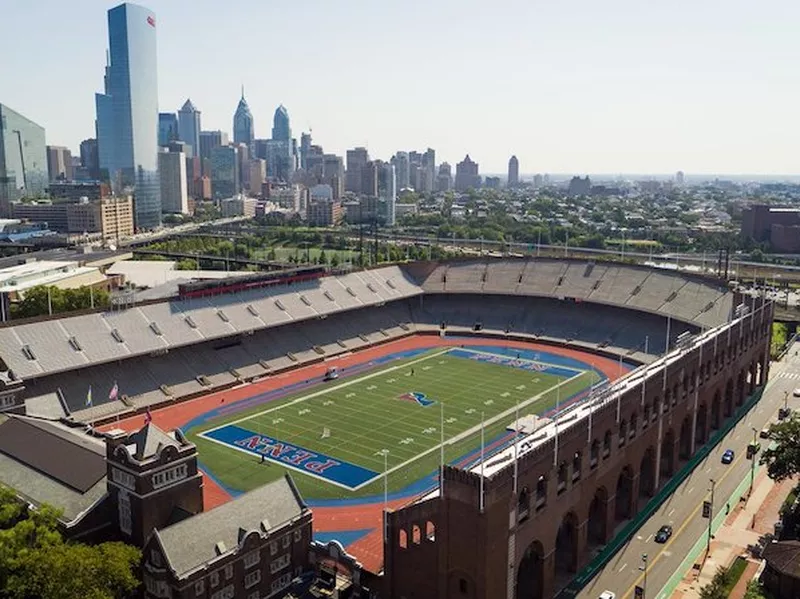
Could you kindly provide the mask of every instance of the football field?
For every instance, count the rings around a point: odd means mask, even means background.
[[[542,414],[602,379],[600,374],[574,361],[566,363],[549,354],[493,348],[437,348],[334,380],[320,383],[302,392],[256,406],[248,411],[207,422],[188,433],[198,446],[202,463],[223,483],[236,490],[249,490],[290,471],[302,494],[310,498],[360,497],[382,493],[386,471],[389,490],[394,492],[428,476],[437,469],[442,453],[449,464],[480,448],[481,427],[487,442],[503,434],[514,422],[515,414]]]

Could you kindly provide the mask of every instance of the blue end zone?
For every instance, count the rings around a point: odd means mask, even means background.
[[[377,477],[379,473],[349,463],[334,459],[326,455],[283,442],[268,436],[258,434],[235,425],[229,425],[202,433],[200,436],[241,451],[247,452],[311,476],[315,476],[338,485],[353,490]]]
[[[479,353],[475,350],[453,349],[446,353],[452,356],[487,363],[492,363],[556,376],[570,378],[583,371],[580,369],[549,365],[536,362],[527,357],[518,359],[514,357],[487,353]]]

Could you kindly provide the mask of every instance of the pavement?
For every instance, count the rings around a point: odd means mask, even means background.
[[[699,588],[712,577],[718,565],[727,565],[765,534],[772,531],[782,499],[794,483],[785,483],[776,488],[762,468],[752,469],[752,461],[746,459],[746,445],[753,440],[753,429],[758,431],[777,420],[777,411],[783,404],[787,392],[789,408],[800,409],[800,399],[792,397],[793,388],[800,385],[800,351],[800,343],[796,343],[782,361],[772,363],[769,381],[761,399],[710,453],[594,579],[577,596],[582,599],[597,599],[603,590],[612,590],[618,599],[633,599],[635,586],[643,587],[645,599],[689,598],[699,596]],[[708,519],[701,518],[702,503],[710,499],[711,479],[715,480],[712,528],[716,533],[711,544],[711,552],[699,572],[693,566],[704,557],[708,536]],[[675,532],[665,544],[656,544],[653,539],[656,531],[664,524],[671,524]],[[721,454],[728,448],[735,450],[735,459],[729,466],[721,463]],[[750,487],[751,474],[753,479],[753,496],[745,503]],[[647,570],[643,569],[643,554],[647,554]]]

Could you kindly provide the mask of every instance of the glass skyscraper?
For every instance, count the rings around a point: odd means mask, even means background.
[[[36,197],[44,194],[49,183],[48,176],[46,144],[44,128],[0,103],[0,217],[10,217],[10,203],[24,197]]]
[[[178,113],[178,127],[179,139],[187,144],[191,147],[191,156],[200,156],[201,112],[195,108],[191,101],[188,98]]]
[[[158,124],[158,145],[162,147],[167,146],[171,143],[180,139],[179,134],[179,124],[177,115],[174,113],[159,113]]]
[[[244,97],[244,91],[242,88],[242,95],[236,110],[233,121],[234,144],[245,144],[251,148],[254,138],[254,123],[252,114]]]
[[[139,5],[124,3],[108,11],[109,47],[109,63],[106,68],[105,93],[96,95],[97,133],[100,168],[106,171],[115,191],[120,191],[128,187],[134,187],[135,222],[137,230],[152,229],[161,224],[161,204],[158,171],[158,109],[157,86],[156,21],[154,12]]]
[[[275,111],[273,120],[272,139],[276,141],[287,141],[291,140],[291,132],[290,121],[287,109],[281,104]]]

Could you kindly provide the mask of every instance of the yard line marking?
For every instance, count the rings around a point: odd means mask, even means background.
[[[227,426],[234,425],[250,420],[269,413],[284,409],[288,407],[331,392],[337,390],[351,386],[376,377],[385,375],[389,372],[408,367],[440,356],[448,352],[452,348],[446,348],[430,355],[422,357],[416,360],[368,374],[356,379],[345,381],[333,387],[328,386],[323,389],[295,399],[287,403],[272,407],[262,411],[218,426],[207,430],[202,433],[208,433]],[[351,396],[355,396],[354,392]]]

